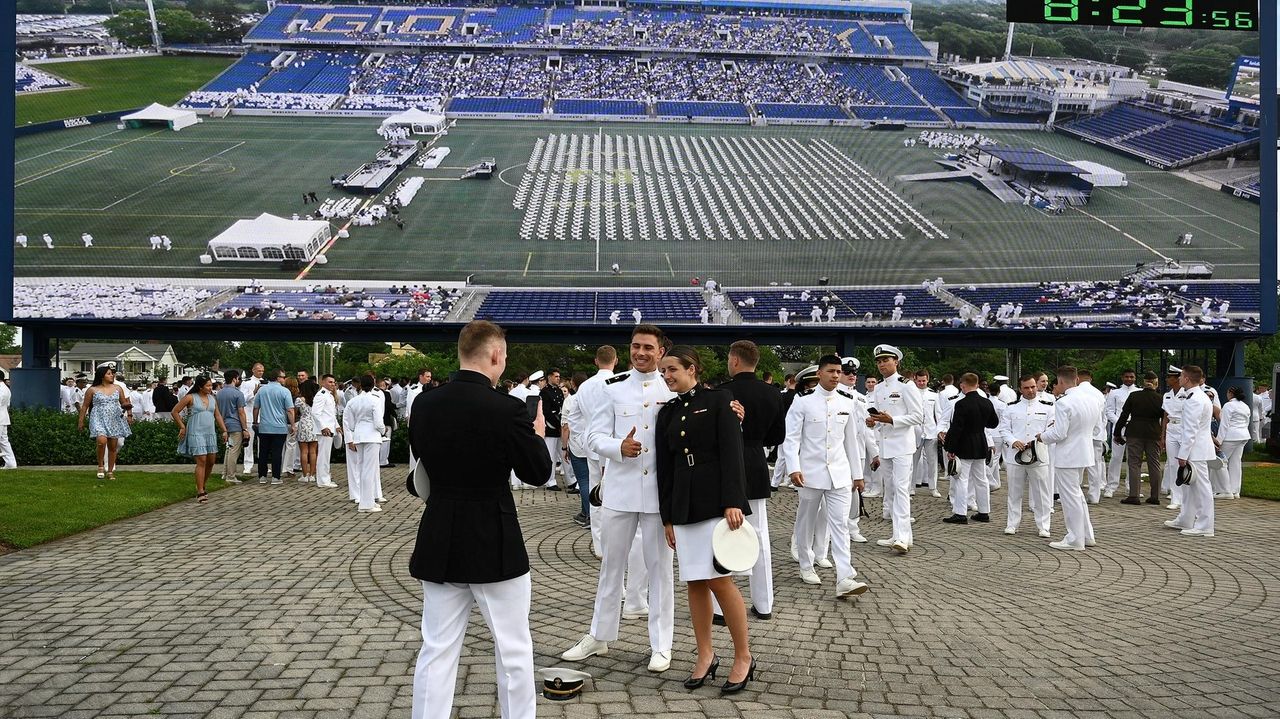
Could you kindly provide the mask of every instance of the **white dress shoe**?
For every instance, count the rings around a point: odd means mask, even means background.
[[[1173,510],[1181,510],[1181,505],[1176,503],[1172,503],[1168,505],[1167,504],[1166,509]]]
[[[931,492],[932,496],[936,498],[940,498],[942,497],[941,493],[937,490],[936,489]]]
[[[816,566],[821,568],[828,569],[834,568],[834,565],[830,559],[825,557],[816,561]]]
[[[896,540],[890,545],[893,550],[901,554],[906,554],[910,548],[909,544],[901,540]]]
[[[1097,546],[1097,544],[1096,540],[1092,539],[1085,541],[1085,546],[1088,547],[1092,547]]]
[[[1114,491],[1110,490],[1103,492],[1103,497],[1106,498],[1113,498],[1114,494]]]
[[[1178,524],[1177,524],[1175,520],[1165,520],[1162,524],[1166,527],[1174,529],[1182,530],[1185,528]]]
[[[794,561],[799,561],[799,554],[798,549],[793,536],[790,547],[790,552],[792,557]]]
[[[818,574],[812,570],[804,570],[802,569],[800,573],[801,579],[804,583],[814,585],[821,585],[821,580]]]
[[[877,498],[881,497],[881,493],[878,491],[865,491],[862,496],[865,498]]]
[[[662,651],[660,652],[654,652],[648,665],[648,671],[657,673],[665,671],[670,668],[671,660],[671,651]]]
[[[836,590],[836,597],[841,598],[863,594],[869,589],[868,585],[862,582],[857,581],[852,578],[846,578],[838,583]]]
[[[877,546],[888,547],[893,544],[893,539],[881,539],[876,542]]]
[[[383,511],[381,507],[375,504],[371,507],[367,508],[358,508],[358,512],[365,513],[374,513]]]
[[[1016,533],[1016,528],[1011,527],[1007,527],[1004,531],[1004,534],[1009,535],[1015,535]]]
[[[1180,535],[1198,537],[1215,537],[1214,532],[1194,529],[1181,530]]]
[[[1232,499],[1233,495],[1230,493],[1215,493],[1212,498],[1216,500],[1221,499]]]
[[[384,504],[388,502],[388,500],[384,497],[379,497],[375,499],[375,502],[379,504]]]
[[[977,511],[978,509],[977,505],[975,504],[968,504],[967,507],[968,511]]]
[[[1037,535],[1041,538],[1049,538],[1052,534],[1047,530],[1039,530]]]
[[[606,655],[608,652],[608,643],[597,640],[589,634],[583,637],[576,645],[562,654],[561,658],[567,661],[582,661],[591,656],[600,655]]]
[[[1063,550],[1084,551],[1084,547],[1071,544],[1065,541],[1058,541],[1056,542],[1052,542],[1048,545],[1052,548]]]
[[[649,613],[648,608],[638,610],[624,610],[622,613],[622,618],[630,620],[648,617]]]
[[[850,537],[851,542],[858,543],[866,543],[868,542],[867,538],[863,535],[859,533],[853,533]]]

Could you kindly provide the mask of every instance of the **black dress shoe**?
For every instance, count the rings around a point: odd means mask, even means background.
[[[566,494],[575,495],[580,494],[580,490],[577,486],[572,486],[566,490]]]
[[[1146,499],[1145,502],[1147,504],[1158,505],[1162,504],[1160,497],[1153,496]]]
[[[977,513],[971,517],[971,521],[986,523],[990,523],[990,518],[988,513]]]
[[[713,614],[712,624],[718,626],[727,626],[727,624],[724,616],[720,614]]]
[[[1139,505],[1143,502],[1137,497],[1127,497],[1119,501],[1121,504],[1132,505]]]
[[[757,619],[766,621],[771,620],[772,614],[758,611],[754,606],[750,606],[750,611]]]
[[[562,491],[560,487],[557,485],[553,485],[545,487],[548,491]]]
[[[941,520],[945,523],[958,524],[968,524],[969,519],[966,515],[960,514],[954,514],[948,517]]]
[[[719,658],[713,656],[713,660],[705,674],[701,677],[696,677],[691,676],[683,682],[686,689],[697,689],[702,687],[707,680],[715,678],[719,664]]]
[[[721,695],[737,693],[745,689],[749,682],[754,679],[754,673],[756,669],[756,661],[754,657],[746,677],[740,682],[726,682],[721,689]]]
[[[390,463],[381,466],[383,467],[380,468],[395,468],[397,465],[394,463]]]

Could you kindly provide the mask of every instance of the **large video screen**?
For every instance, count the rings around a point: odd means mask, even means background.
[[[1260,305],[1274,298],[1274,280],[1260,293],[1259,111],[1229,99],[1258,79],[1234,60],[1257,52],[1257,33],[1187,30],[1187,45],[1214,43],[1215,51],[1183,58],[1155,33],[1114,34],[1100,28],[1070,28],[1088,42],[1057,40],[1058,29],[1017,26],[1008,59],[974,50],[947,31],[945,14],[893,0],[858,5],[706,0],[558,5],[455,1],[426,6],[282,3],[245,24],[230,43],[177,37],[191,28],[160,23],[161,57],[145,54],[155,40],[147,24],[20,17],[16,79],[14,314],[18,320],[156,319],[219,322],[459,322],[485,317],[506,324],[677,324],[1022,329],[1180,329],[1257,332]],[[993,12],[991,31],[1003,40],[1007,25]],[[90,46],[59,44],[67,34],[90,39]]]

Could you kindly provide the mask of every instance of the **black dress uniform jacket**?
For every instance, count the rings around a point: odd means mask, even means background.
[[[540,391],[540,395],[543,405],[543,414],[547,436],[559,436],[561,428],[561,413],[565,398],[564,391],[561,387],[549,384]]]
[[[660,514],[664,524],[691,524],[723,516],[725,509],[735,507],[749,515],[745,486],[741,423],[729,404],[734,398],[729,392],[696,388],[665,403],[655,419],[655,445]]]
[[[1162,395],[1155,390],[1145,388],[1131,393],[1126,399],[1114,429],[1114,436],[1121,439],[1139,439],[1156,440],[1160,439],[1160,422],[1164,415]]]
[[[757,378],[754,372],[743,372],[737,374],[729,381],[720,385],[719,389],[728,390],[744,407],[745,413],[742,423],[742,436],[744,448],[744,465],[747,499],[767,499],[772,495],[771,477],[764,448],[782,444],[786,436],[784,398],[777,388]]]
[[[509,483],[511,471],[524,483],[540,487],[553,468],[545,443],[536,435],[523,402],[493,388],[487,376],[463,369],[451,382],[415,398],[409,444],[430,478],[431,492],[419,526],[416,543],[410,562],[410,574],[420,580],[441,583],[491,583],[519,577],[529,571],[529,563]],[[407,483],[410,492],[414,494],[411,472]]]
[[[972,460],[986,460],[989,456],[989,447],[984,430],[997,427],[999,420],[991,401],[976,391],[972,391],[956,402],[950,426],[946,433],[944,448],[950,453],[961,459]]]

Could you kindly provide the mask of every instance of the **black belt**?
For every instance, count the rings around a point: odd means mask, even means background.
[[[431,500],[444,499],[459,501],[491,501],[501,499],[509,494],[511,490],[506,487],[490,488],[464,487],[441,487],[433,485],[431,489]]]

